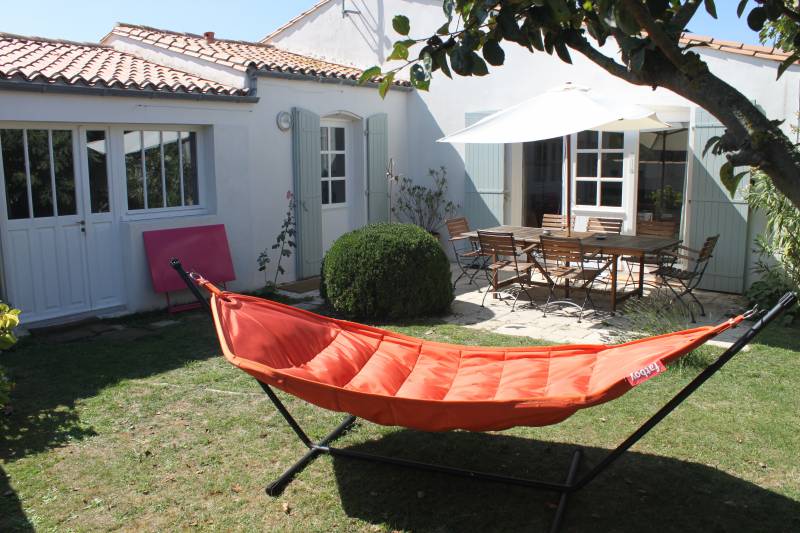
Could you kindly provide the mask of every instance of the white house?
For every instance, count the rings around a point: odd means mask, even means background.
[[[164,305],[162,297],[152,292],[140,233],[148,229],[225,223],[237,276],[233,289],[255,288],[264,282],[254,260],[273,241],[286,208],[285,191],[293,190],[300,202],[297,262],[289,266],[285,280],[317,274],[322,255],[335,237],[366,222],[388,218],[386,163],[393,159],[398,172],[423,181],[429,168],[447,166],[451,193],[473,225],[535,224],[543,212],[561,211],[569,200],[581,226],[589,215],[623,218],[625,232],[635,232],[638,219],[673,219],[683,240],[695,246],[707,235],[722,234],[705,287],[740,293],[750,278],[751,240],[763,225],[738,197],[732,201],[717,180],[720,158],[701,154],[707,138],[722,130],[710,114],[671,92],[630,86],[575,54],[572,66],[546,54],[509,46],[505,65],[484,78],[434,78],[430,92],[412,91],[400,81],[382,101],[374,87],[354,84],[363,68],[384,63],[396,38],[390,20],[398,13],[410,17],[413,36],[430,35],[441,23],[441,0],[324,0],[255,44],[119,23],[98,46],[0,35],[0,145],[4,183],[0,212],[4,297],[24,310],[27,322],[92,312],[137,311]],[[577,134],[573,140],[573,198],[564,197],[565,147],[561,139],[504,146],[451,146],[435,140],[494,110],[504,108],[567,81],[653,108],[672,128],[665,134],[629,132],[617,135]],[[776,68],[785,55],[770,49],[688,35],[713,70],[763,107],[769,117],[795,122],[800,96],[800,70],[795,65],[776,83]]]

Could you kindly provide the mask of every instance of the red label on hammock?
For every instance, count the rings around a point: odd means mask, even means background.
[[[627,378],[628,383],[633,387],[638,385],[667,370],[662,361],[656,361],[643,368],[629,374]]]

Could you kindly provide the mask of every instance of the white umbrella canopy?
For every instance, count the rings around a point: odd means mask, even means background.
[[[653,130],[669,128],[669,125],[659,120],[655,112],[644,107],[614,100],[586,87],[570,84],[565,84],[484,118],[470,126],[438,140],[437,142],[458,143],[517,143],[556,138],[586,130],[605,131]]]

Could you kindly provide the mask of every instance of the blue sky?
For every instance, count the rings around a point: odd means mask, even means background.
[[[294,16],[314,4],[316,0],[126,0],[34,0],[27,2],[5,0],[0,17],[0,31],[12,33],[82,41],[97,41],[107,33],[117,21],[141,24],[178,31],[197,33],[214,30],[218,37],[247,40],[258,40]],[[757,44],[757,35],[735,16],[736,0],[716,0],[720,20],[714,21],[702,9],[688,27],[694,33]]]

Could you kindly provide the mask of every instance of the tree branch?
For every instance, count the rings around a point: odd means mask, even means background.
[[[640,74],[629,70],[623,65],[598,51],[585,37],[576,31],[571,31],[565,34],[565,42],[571,48],[582,54],[590,60],[613,75],[636,85],[648,85],[650,84],[643,80]]]
[[[647,31],[649,37],[656,45],[660,50],[676,67],[680,68],[684,61],[681,49],[673,39],[664,31],[660,24],[653,19],[642,3],[634,0],[622,0],[622,2],[631,13],[641,27]]]
[[[704,0],[687,0],[687,2],[680,7],[676,12],[671,21],[672,24],[678,27],[682,30],[687,26],[689,22],[693,17],[703,1]]]

